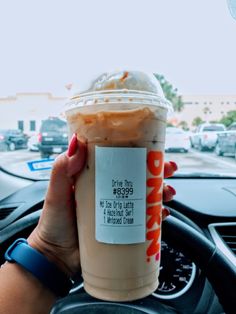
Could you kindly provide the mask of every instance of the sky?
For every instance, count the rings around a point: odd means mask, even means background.
[[[56,96],[66,96],[67,92],[65,85],[72,82],[74,87],[83,85],[104,71],[118,69],[136,69],[155,72],[162,74],[177,88],[180,94],[236,94],[236,21],[231,16],[228,9],[226,0],[118,0],[0,0],[0,97],[4,97],[21,92],[50,92]]]

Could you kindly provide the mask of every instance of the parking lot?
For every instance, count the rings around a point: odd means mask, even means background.
[[[202,152],[192,149],[187,153],[166,153],[166,160],[174,160],[178,165],[181,172],[191,173],[202,172],[209,172],[217,174],[221,173],[230,174],[236,174],[236,162],[235,158],[227,156],[218,156],[213,152],[206,151]]]
[[[172,160],[176,162],[179,168],[179,172],[184,173],[201,173],[208,172],[217,174],[219,173],[232,174],[236,173],[236,160],[232,157],[221,157],[217,156],[214,152],[200,152],[196,150],[191,149],[188,153],[166,153],[165,157],[166,161]],[[19,174],[24,174],[25,171],[29,172],[27,165],[27,161],[39,160],[40,156],[38,152],[32,152],[25,150],[18,150],[11,152],[0,152],[0,165],[5,168],[11,172]]]

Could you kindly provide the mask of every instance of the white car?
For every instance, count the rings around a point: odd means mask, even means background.
[[[226,131],[226,127],[222,124],[215,124],[217,123],[212,124],[208,123],[204,123],[204,124],[199,125],[195,132],[196,133],[193,133],[190,139],[191,145],[191,146],[196,148],[200,150],[200,151],[207,150],[212,150],[215,148],[217,141],[217,135],[221,132]]]
[[[183,130],[179,128],[173,127],[167,127],[166,130],[166,135],[165,150],[166,152],[171,151],[179,151],[188,152],[188,151],[190,148],[190,141],[189,134]]]

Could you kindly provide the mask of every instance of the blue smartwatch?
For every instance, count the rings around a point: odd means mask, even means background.
[[[50,261],[42,254],[28,244],[27,240],[20,238],[15,241],[7,250],[5,254],[5,258],[8,262],[13,263],[15,262],[21,266],[32,274],[47,287],[57,296],[62,297],[67,295],[72,287],[72,281],[54,264]]]

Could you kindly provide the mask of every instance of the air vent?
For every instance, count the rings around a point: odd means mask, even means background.
[[[0,220],[3,220],[11,214],[18,206],[15,206],[11,204],[7,205],[4,205],[0,206]]]
[[[221,237],[229,248],[234,254],[236,257],[236,225],[234,226],[216,226],[215,228],[218,233],[219,233]]]
[[[232,222],[234,223],[220,223],[210,224],[209,226],[209,230],[216,245],[233,263],[236,263],[236,223]]]

